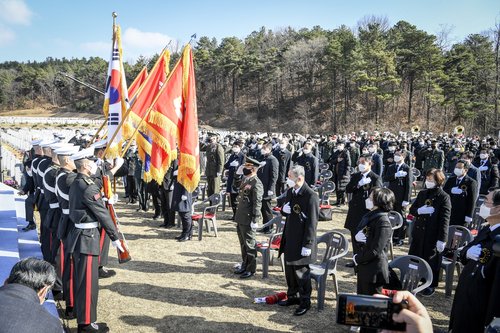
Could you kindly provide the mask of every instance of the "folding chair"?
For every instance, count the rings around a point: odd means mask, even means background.
[[[216,217],[217,209],[221,203],[221,193],[215,193],[205,200],[198,202],[193,203],[192,209],[193,212],[191,217],[193,221],[198,223],[198,240],[201,241],[202,239],[203,225],[205,222],[207,232],[210,232],[210,228],[208,222],[210,221],[214,230],[216,238],[218,235]],[[208,206],[204,207],[202,212],[195,213],[195,206],[204,204],[208,204]]]
[[[404,255],[406,256],[397,257],[389,263],[389,267],[390,267],[399,271],[399,278],[402,284],[404,290],[409,291],[415,295],[431,285],[433,277],[432,271],[428,263],[423,259],[419,257],[411,255]]]
[[[262,264],[262,269],[263,273],[262,278],[267,278],[268,274],[269,266],[274,256],[279,250],[280,243],[285,222],[281,215],[275,217],[263,225],[261,229],[272,226],[272,233],[267,241],[258,241],[256,244],[256,248],[257,252],[261,253],[263,259]],[[284,260],[282,255],[281,262],[282,269],[284,272]]]
[[[391,260],[394,260],[393,247],[393,237],[394,231],[402,227],[404,222],[403,218],[399,212],[393,211],[388,212],[388,217],[391,223],[393,234],[391,235],[391,239],[389,247]]]

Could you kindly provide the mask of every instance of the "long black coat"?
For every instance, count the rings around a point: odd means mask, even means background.
[[[409,166],[404,163],[400,166],[399,171],[404,171],[408,174],[404,177],[397,177],[395,176],[398,169],[395,162],[394,164],[390,165],[386,171],[384,178],[384,181],[389,183],[388,188],[395,194],[395,199],[394,210],[400,212],[402,209],[402,202],[405,201],[410,202],[411,194],[411,187],[413,175]]]
[[[362,218],[367,212],[365,201],[369,196],[372,190],[377,187],[382,187],[382,183],[381,178],[372,171],[370,171],[367,176],[367,177],[371,178],[371,183],[358,188],[358,183],[363,176],[361,172],[358,172],[352,175],[351,179],[346,188],[346,193],[352,193],[352,197],[349,202],[349,206],[345,224],[344,227],[352,231],[355,231]]]
[[[176,181],[175,180],[172,201],[172,206],[175,211],[180,212],[190,212],[192,209],[192,194],[188,191],[187,191],[183,185]],[[182,200],[183,195],[187,197],[187,199],[186,200]]]
[[[373,153],[372,156],[372,166],[371,168],[373,172],[380,176],[382,176],[382,169],[383,163],[382,156],[377,153]]]
[[[331,156],[329,162],[331,166],[333,173],[333,180],[335,183],[337,191],[345,191],[346,187],[349,182],[351,174],[350,172],[351,166],[351,160],[349,152],[346,150],[341,151],[337,150]],[[339,158],[343,160],[339,161]]]
[[[272,154],[268,154],[262,162],[266,163],[258,169],[257,176],[261,180],[263,187],[263,199],[268,200],[272,199],[275,195],[276,187],[276,183],[278,178],[279,164],[278,160]],[[272,195],[268,195],[268,191],[272,191],[273,193]]]
[[[450,196],[452,208],[450,220],[450,225],[464,225],[465,221],[465,217],[473,217],[474,210],[477,197],[477,182],[468,176],[463,177],[459,184],[457,184],[457,176],[454,175],[449,178],[442,189]],[[452,194],[451,191],[452,187],[457,187],[462,190],[462,194]]]
[[[278,179],[279,182],[284,183],[286,180],[286,178],[291,167],[291,152],[286,149],[282,149],[280,148],[273,151],[273,155],[277,158],[279,164]]]
[[[499,183],[499,178],[500,178],[498,166],[490,163],[492,162],[488,159],[484,165],[489,169],[480,172],[481,174],[480,194],[488,194],[488,189],[492,187],[498,187]],[[476,160],[473,164],[478,168],[483,165],[480,160]]]
[[[244,161],[244,154],[240,152],[239,154],[232,153],[229,157],[224,166],[224,169],[228,170],[227,180],[226,185],[226,192],[232,193],[236,193],[238,192],[238,188],[232,183],[234,183],[235,173],[237,171],[238,167],[242,165]],[[233,166],[229,165],[234,161],[238,161],[238,166]]]
[[[483,332],[485,326],[489,324],[493,317],[500,317],[500,290],[498,287],[500,283],[500,268],[499,257],[494,257],[492,248],[495,236],[500,235],[500,227],[491,232],[489,227],[485,227],[479,233],[474,240],[465,247],[461,252],[461,261],[464,265],[457,287],[451,312],[449,328],[453,330],[453,333]],[[481,245],[482,249],[487,249],[490,255],[482,256],[479,261],[467,259],[466,254],[469,248],[477,244]]]
[[[297,194],[294,193],[295,189],[287,189],[285,203],[289,203],[291,210],[291,214],[281,213],[286,217],[286,221],[280,246],[279,254],[284,253],[286,261],[294,265],[305,265],[313,263],[316,257],[316,231],[319,213],[319,197],[305,182]],[[304,258],[301,254],[302,246],[312,250],[311,256]]]
[[[363,290],[369,290],[371,284],[375,284],[379,286],[383,285],[389,282],[389,277],[387,251],[392,234],[392,227],[387,213],[377,209],[369,212],[362,218],[357,230],[364,230],[367,239],[365,244],[361,245],[359,253],[355,257],[357,265],[358,284],[361,288],[357,293],[363,293]]]
[[[307,154],[303,154],[299,156],[294,160],[295,164],[303,166],[305,171],[305,180],[308,185],[311,186],[315,185],[319,177],[319,160],[311,153]]]

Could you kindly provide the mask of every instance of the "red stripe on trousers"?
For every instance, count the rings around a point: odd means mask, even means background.
[[[70,269],[69,288],[69,293],[70,305],[68,306],[73,307],[74,305],[74,291],[73,286],[74,266],[73,259],[71,255],[70,256]]]
[[[62,240],[60,243],[60,274],[62,278],[64,271],[64,246]]]
[[[91,254],[87,256],[86,278],[86,291],[85,298],[86,296],[85,307],[85,324],[90,324],[91,322],[91,307],[92,285],[92,262],[93,258]]]
[[[102,252],[104,243],[105,236],[105,232],[104,228],[102,228],[100,236],[100,253],[98,261],[99,259],[99,264],[100,266]]]

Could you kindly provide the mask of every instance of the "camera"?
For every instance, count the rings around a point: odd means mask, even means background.
[[[357,326],[368,328],[393,330],[394,331],[406,331],[406,323],[397,323],[393,321],[392,317],[394,313],[398,313],[403,309],[408,308],[407,302],[398,303],[394,303],[391,298],[383,298],[371,296],[347,294],[340,294],[338,299],[337,308],[337,323],[342,325]]]

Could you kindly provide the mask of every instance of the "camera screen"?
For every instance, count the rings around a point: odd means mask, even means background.
[[[366,298],[358,296],[347,296],[345,306],[345,324],[354,326],[377,327],[385,327],[388,323],[388,299],[378,298]]]

